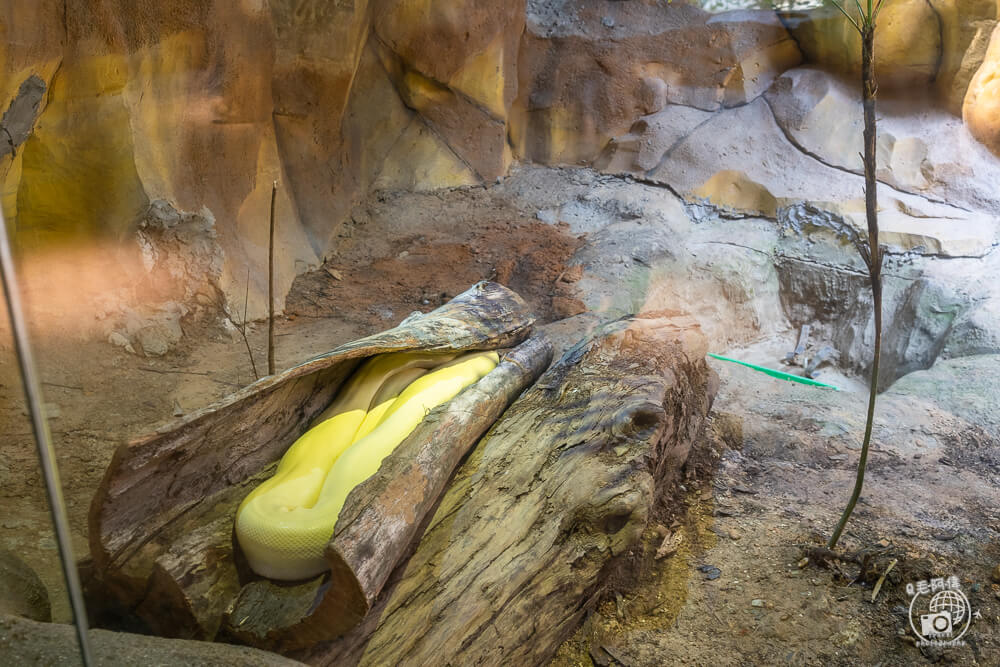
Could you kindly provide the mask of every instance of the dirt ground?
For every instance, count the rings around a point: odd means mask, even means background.
[[[866,491],[840,547],[859,562],[836,561],[814,551],[833,527],[850,490],[863,422],[864,392],[831,392],[765,379],[743,368],[712,362],[722,381],[710,427],[695,448],[683,487],[667,491],[642,545],[610,580],[602,601],[558,652],[554,665],[810,665],[958,663],[1000,664],[1000,588],[990,576],[1000,559],[997,535],[1000,530],[1000,427],[973,409],[975,400],[945,387],[987,385],[996,397],[995,358],[942,365],[883,395]],[[277,368],[286,368],[349,340],[392,326],[414,310],[428,311],[480,279],[494,279],[513,287],[531,303],[560,347],[583,335],[592,321],[582,316],[573,257],[586,250],[586,240],[562,225],[542,223],[481,188],[432,194],[383,195],[358,211],[344,231],[338,255],[296,281],[277,329]],[[117,445],[248,384],[253,378],[243,340],[210,316],[185,322],[185,338],[179,347],[162,358],[139,358],[107,343],[40,337],[36,342],[77,555],[87,554],[86,521],[90,499]],[[0,349],[0,421],[6,426],[0,461],[0,547],[15,551],[39,573],[52,595],[54,620],[69,619],[41,481],[10,346]],[[966,634],[966,647],[918,648],[908,624],[906,582],[955,574],[978,616]],[[253,322],[247,331],[258,369],[264,366],[265,327]],[[873,602],[873,584],[895,562]],[[795,341],[769,341],[779,349]]]

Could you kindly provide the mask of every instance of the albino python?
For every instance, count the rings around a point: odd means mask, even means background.
[[[430,410],[447,401],[491,371],[500,362],[496,352],[476,352],[461,355],[419,352],[381,354],[366,361],[342,388],[334,402],[319,417],[316,424],[289,448],[278,465],[275,475],[253,490],[240,505],[236,518],[236,536],[252,570],[263,576],[284,581],[310,578],[328,569],[323,553],[350,490],[376,473],[382,461],[412,432]]]

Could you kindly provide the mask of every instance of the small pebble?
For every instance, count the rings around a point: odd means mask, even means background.
[[[766,602],[762,599],[753,599],[751,603],[751,606],[756,607],[764,607],[765,603]]]

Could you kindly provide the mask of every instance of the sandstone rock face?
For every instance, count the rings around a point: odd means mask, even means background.
[[[924,0],[898,0],[886,3],[879,16],[876,31],[876,69],[880,86],[884,88],[897,88],[905,86],[928,86],[937,72],[942,46],[939,20],[933,8]],[[835,67],[843,71],[860,72],[861,42],[856,29],[832,6],[808,11],[805,17],[797,16],[792,31],[809,61]],[[859,13],[852,3],[844,3],[847,9],[856,20]]]
[[[695,196],[706,200],[715,206],[738,213],[764,216],[772,218],[777,215],[777,200],[766,187],[752,180],[743,171],[727,170],[720,170],[699,187],[692,192]]]
[[[962,109],[963,118],[971,134],[992,150],[996,154],[1000,155],[1000,29],[994,29],[982,64],[972,79],[965,97]]]
[[[876,70],[880,87],[886,91],[918,92],[928,90],[953,113],[959,114],[971,79],[983,61],[989,39],[997,20],[997,3],[993,0],[897,0],[887,3],[879,16],[876,33]],[[824,7],[804,12],[779,12],[801,48],[808,62],[855,75],[860,73],[860,40],[854,27],[833,7]],[[845,3],[852,16],[857,17],[858,13],[851,3]]]
[[[220,249],[221,269],[213,278],[230,313],[240,313],[249,268],[251,319],[265,314],[267,235],[272,183],[278,182],[276,205],[276,288],[281,300],[294,276],[336,250],[338,229],[358,200],[376,186],[426,189],[491,181],[504,174],[512,158],[507,142],[507,116],[517,85],[516,63],[525,14],[523,2],[412,0],[194,2],[51,1],[10,3],[0,18],[0,109],[7,110],[2,127],[12,136],[0,152],[4,210],[22,251],[43,253],[39,263],[51,264],[53,248],[89,266],[78,271],[96,273],[107,251],[137,257],[143,252],[137,226],[152,202],[164,201],[177,211],[196,213],[214,221],[213,235]]]
[[[965,93],[974,74],[984,58],[987,45],[996,22],[998,6],[995,0],[931,0],[931,5],[939,17],[941,28],[941,63],[934,83],[938,96],[952,113],[960,114]]]
[[[878,180],[901,191],[920,194],[970,210],[996,210],[1000,203],[994,183],[1000,174],[996,158],[973,138],[959,119],[936,108],[932,104],[889,99],[879,101]],[[862,112],[858,92],[852,81],[840,81],[811,66],[790,71],[778,78],[765,97],[779,126],[796,145],[834,167],[858,174],[862,173],[861,153]]]
[[[343,224],[358,201],[374,188],[425,190],[492,182],[504,175],[515,157],[548,162],[592,162],[639,118],[681,104],[692,108],[683,123],[711,110],[743,104],[760,96],[778,74],[802,60],[798,48],[772,11],[710,14],[690,5],[590,0],[572,5],[544,0],[496,3],[483,0],[275,0],[138,2],[44,0],[12,3],[0,21],[0,108],[7,109],[2,125],[12,139],[0,150],[4,210],[23,252],[40,252],[39,265],[63,264],[72,275],[100,276],[109,251],[128,265],[145,265],[151,250],[137,228],[155,202],[211,222],[210,238],[220,248],[207,291],[187,283],[192,271],[167,277],[162,303],[180,302],[194,290],[241,321],[243,296],[249,282],[249,318],[266,313],[266,248],[272,183],[276,183],[276,285],[280,303],[294,276],[337,250]],[[153,282],[129,269],[121,279],[69,280],[95,289],[65,288],[77,307],[69,327],[80,333],[90,328],[156,354],[168,350],[177,327],[157,316],[138,327],[124,313],[96,324],[87,319],[109,292],[133,294],[132,284]],[[664,151],[638,143],[642,161]],[[676,124],[674,114],[648,122]]]
[[[511,113],[510,135],[516,157],[544,163],[586,163],[596,159],[610,139],[627,131],[638,117],[660,111],[667,104],[685,105],[708,111],[745,103],[762,93],[778,73],[801,62],[798,48],[772,12],[731,12],[714,17],[693,6],[680,4],[667,7],[654,3],[589,0],[553,9],[552,3],[534,2],[529,5],[529,21],[521,44],[518,95]]]
[[[684,197],[696,228],[682,233],[683,241],[660,240],[645,229],[642,243],[675,248],[682,244],[698,253],[695,265],[723,286],[718,297],[703,285],[704,300],[726,301],[697,314],[731,324],[711,334],[727,338],[746,325],[765,334],[784,320],[793,329],[807,323],[840,353],[840,363],[863,373],[869,361],[873,329],[867,273],[853,245],[866,237],[860,148],[861,104],[850,86],[815,68],[796,68],[779,76],[764,96],[744,106],[692,115],[687,107],[670,106],[635,123],[629,132],[613,140],[599,162],[607,171],[634,173],[648,183],[661,183]],[[880,106],[879,170],[880,242],[888,247],[885,277],[885,322],[882,387],[940,357],[997,352],[999,289],[989,277],[999,258],[1000,235],[994,212],[1000,207],[993,183],[1000,179],[1000,163],[970,136],[959,119],[932,107],[886,103]],[[693,301],[679,257],[669,270],[651,271],[648,292],[685,303]],[[655,219],[652,213],[629,212],[630,218]],[[565,210],[555,218],[567,220]]]

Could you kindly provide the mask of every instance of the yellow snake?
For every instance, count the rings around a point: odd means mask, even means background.
[[[333,532],[337,519],[350,490],[376,473],[382,461],[411,433],[430,410],[447,401],[491,371],[500,361],[496,352],[481,352],[462,355],[417,352],[383,354],[367,360],[344,386],[331,406],[321,414],[316,424],[287,449],[274,475],[251,492],[241,504],[236,515],[236,536],[252,570],[263,576],[283,580],[298,580],[314,576],[328,569],[322,553]]]

